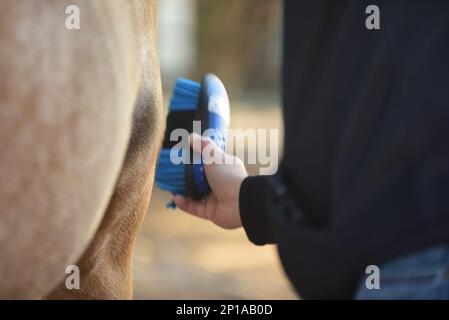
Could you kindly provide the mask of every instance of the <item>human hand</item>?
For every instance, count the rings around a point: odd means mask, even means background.
[[[201,153],[206,148],[211,151],[212,157],[222,159],[221,164],[205,161],[204,165],[207,179],[212,192],[204,198],[198,201],[178,195],[175,195],[173,199],[177,207],[186,212],[204,219],[210,220],[215,224],[226,229],[234,229],[242,226],[239,207],[239,195],[240,187],[243,181],[248,175],[242,161],[238,158],[225,153],[209,138],[193,133],[190,137],[190,142],[194,151]]]

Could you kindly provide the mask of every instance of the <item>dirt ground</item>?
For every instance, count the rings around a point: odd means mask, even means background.
[[[231,231],[222,230],[207,221],[201,220],[177,210],[167,210],[164,205],[170,200],[170,195],[161,191],[155,187],[148,214],[138,238],[133,261],[134,277],[134,290],[136,299],[297,299],[296,295],[285,277],[274,246],[257,247],[248,241],[242,229]],[[232,126],[238,128],[281,128],[281,116],[278,108],[249,109],[242,105],[233,112]],[[278,141],[282,141],[281,135]]]

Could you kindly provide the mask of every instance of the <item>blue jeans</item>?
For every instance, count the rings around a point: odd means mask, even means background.
[[[436,247],[411,255],[380,265],[379,268],[380,289],[368,289],[366,285],[366,280],[369,275],[365,276],[360,282],[355,298],[359,300],[374,299],[433,299],[438,300],[445,299],[449,299],[449,246]]]

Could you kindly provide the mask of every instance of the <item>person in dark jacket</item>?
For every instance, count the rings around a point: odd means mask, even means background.
[[[283,101],[285,131],[284,154],[279,170],[275,175],[248,177],[242,164],[226,165],[212,164],[205,166],[212,193],[206,200],[197,202],[176,195],[174,200],[178,207],[193,214],[210,220],[224,228],[244,227],[249,239],[257,245],[277,244],[282,263],[290,280],[303,298],[449,298],[449,3],[445,1],[380,1],[284,0]],[[374,3],[380,10],[379,29],[368,29],[366,8]],[[370,287],[367,279],[369,266],[379,267],[380,286]],[[202,140],[203,148],[212,142],[195,134],[191,140]]]

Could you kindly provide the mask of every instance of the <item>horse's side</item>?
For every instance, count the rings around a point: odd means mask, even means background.
[[[132,290],[131,257],[135,237],[147,209],[152,188],[155,162],[163,130],[155,0],[19,0],[5,0],[0,2],[0,250],[0,298],[130,298]],[[67,290],[64,283],[66,265],[76,264],[81,268],[81,290]],[[76,4],[81,9],[81,30],[67,30],[65,26],[65,7]]]

